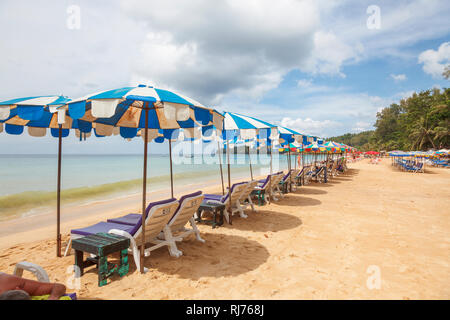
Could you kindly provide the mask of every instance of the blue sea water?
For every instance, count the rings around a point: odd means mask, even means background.
[[[81,201],[91,198],[105,197],[109,194],[118,193],[123,194],[139,192],[142,183],[143,165],[143,155],[125,155],[62,155],[62,198]],[[55,199],[57,184],[57,155],[0,155],[0,220],[7,215],[13,217],[22,207],[35,208]],[[174,185],[215,181],[220,184],[220,173],[219,160],[223,165],[223,171],[226,179],[227,158],[224,154],[220,161],[218,155],[203,155],[199,154],[192,157],[174,156],[173,163]],[[170,163],[168,155],[152,155],[148,159],[148,191],[170,188]],[[250,179],[249,165],[250,155],[236,154],[230,156],[231,177],[234,182],[238,179]],[[268,172],[270,165],[270,155],[252,155],[251,160],[254,177]],[[273,155],[273,171],[287,170],[287,157],[283,155]],[[295,157],[291,157],[292,167],[294,167]]]

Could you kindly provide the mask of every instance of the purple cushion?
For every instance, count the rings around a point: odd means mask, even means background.
[[[75,229],[71,230],[71,233],[85,236],[98,233],[107,233],[109,230],[114,229],[124,230],[132,235],[136,232],[134,231],[133,233],[133,226],[126,225],[122,224],[105,222],[100,222],[96,224],[85,228]]]
[[[287,180],[289,177],[291,172],[288,172],[283,178],[282,180],[283,182]]]
[[[270,175],[269,174],[266,178],[266,179],[259,181],[263,183],[262,184],[258,184],[258,187],[263,188],[266,186],[269,181],[269,179]]]
[[[113,219],[108,219],[108,222],[127,225],[127,226],[131,226],[133,227],[130,233],[132,235],[133,235],[138,231],[142,224],[142,215],[140,214],[129,214],[122,217]],[[171,199],[160,200],[162,201],[151,202],[147,207],[145,213],[146,211],[146,216],[147,216],[149,212],[154,206],[169,203],[177,200],[174,198],[169,198]]]
[[[205,200],[214,200],[221,201],[221,200],[223,196],[214,194],[205,194],[204,196]]]
[[[77,298],[76,293],[67,293],[69,294],[65,294],[64,296],[68,296],[69,297],[73,300],[77,300]]]
[[[140,226],[141,225],[142,215],[140,214],[131,213],[121,217],[112,219],[108,219],[107,222],[115,223],[133,226],[139,225]],[[147,215],[148,213],[152,207],[158,204],[162,204],[170,202],[174,200],[175,199],[167,199],[169,200],[165,200],[157,202],[150,203],[146,210]],[[187,197],[191,197],[199,195],[203,192],[199,191],[198,192],[187,195],[184,196],[180,198],[180,204],[174,214],[177,212],[181,204]]]
[[[235,187],[240,185],[248,183],[249,182],[239,182],[241,183],[236,183],[231,186],[231,190],[224,195],[225,196],[213,194],[205,194],[205,200],[215,200],[224,203],[226,202],[228,198],[230,193],[233,193]]]
[[[198,191],[190,194],[187,194],[181,197],[180,197],[179,201],[179,205],[175,213],[176,213],[181,206],[184,201],[188,198],[190,198],[198,196],[202,194],[202,191]]]
[[[180,197],[179,202],[179,204],[173,215],[169,221],[170,222],[177,213],[183,204],[184,201],[190,198],[196,197],[201,195],[202,193],[202,191],[198,191],[193,193],[184,195],[185,196]]]
[[[107,222],[116,223],[135,226],[142,218],[142,215],[140,214],[136,214],[132,213],[121,217],[113,219],[108,219]]]

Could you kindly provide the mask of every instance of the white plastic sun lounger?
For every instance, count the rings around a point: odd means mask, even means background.
[[[151,251],[167,245],[171,255],[176,255],[179,251],[174,243],[169,241],[160,241],[158,237],[173,216],[179,204],[177,200],[173,198],[165,200],[150,203],[146,210],[145,244],[155,244],[145,249],[145,257],[149,256]],[[140,252],[138,246],[140,245],[142,229],[141,223],[142,219],[140,214],[129,214],[121,218],[130,220],[130,224],[111,222],[101,222],[85,228],[71,230],[71,238],[64,254],[67,255],[72,240],[84,236],[101,232],[116,234],[126,237],[130,239],[130,251],[132,252],[137,269],[140,270]],[[149,271],[145,267],[144,271]]]

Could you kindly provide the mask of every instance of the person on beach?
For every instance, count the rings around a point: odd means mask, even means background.
[[[66,288],[64,285],[57,283],[48,283],[31,280],[0,272],[0,300],[30,300],[32,296],[38,296],[49,295],[48,300],[57,300],[66,293]]]

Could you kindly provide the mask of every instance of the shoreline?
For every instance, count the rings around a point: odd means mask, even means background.
[[[112,198],[103,200],[86,200],[86,203],[70,203],[61,207],[61,234],[69,233],[71,229],[83,226],[110,218],[117,217],[128,213],[141,211],[142,201],[142,192],[136,192],[131,194],[122,196],[113,196]],[[45,239],[50,234],[54,233],[56,238],[56,207],[43,208],[35,214],[4,220],[0,224],[0,250],[12,245]],[[174,197],[178,198],[184,194],[200,190],[204,193],[222,193],[221,185],[217,183],[217,179],[212,179],[201,183],[193,183],[180,186],[174,185]],[[170,189],[163,188],[147,192],[147,202],[155,201],[170,198]],[[236,180],[245,180],[246,174],[241,177],[232,177]],[[28,239],[21,243],[20,239]],[[189,187],[189,191],[185,190]]]

